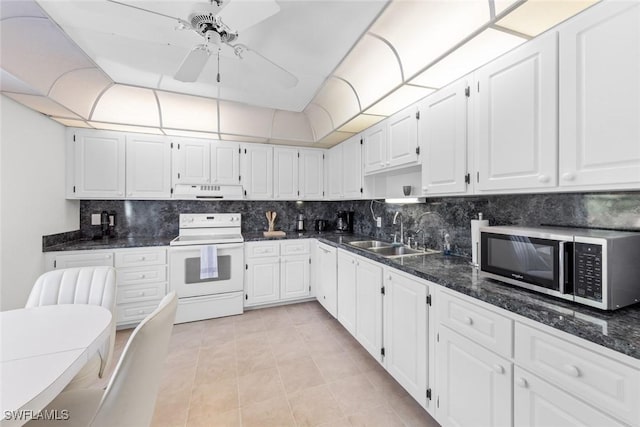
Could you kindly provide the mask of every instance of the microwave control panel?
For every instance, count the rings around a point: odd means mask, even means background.
[[[585,298],[597,301],[602,301],[602,246],[597,244],[575,243],[574,246],[575,266],[574,275],[574,294],[579,297]]]

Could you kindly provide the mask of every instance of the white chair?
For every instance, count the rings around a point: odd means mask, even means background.
[[[141,322],[133,332],[125,347],[106,390],[96,389],[74,390],[62,393],[45,409],[62,415],[67,410],[68,419],[51,421],[35,420],[25,424],[30,427],[42,426],[77,427],[145,427],[151,424],[163,366],[166,356],[177,307],[177,295],[173,292],[164,297],[157,309]]]
[[[88,362],[67,386],[66,390],[88,387],[98,379],[102,377],[112,357],[115,340],[116,326],[115,315],[116,293],[116,273],[114,267],[100,266],[85,267],[54,270],[43,274],[38,278],[33,287],[26,304],[26,308],[48,305],[65,304],[82,304],[99,305],[111,311],[112,315],[112,321],[109,341]]]

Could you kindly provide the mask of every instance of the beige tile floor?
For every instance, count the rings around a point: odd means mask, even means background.
[[[153,427],[246,426],[274,427],[297,426],[420,426],[435,427],[439,426],[360,345],[349,333],[316,302],[305,303],[248,311],[244,315],[175,325],[159,391],[153,422]],[[118,331],[116,342],[116,361],[132,330]]]

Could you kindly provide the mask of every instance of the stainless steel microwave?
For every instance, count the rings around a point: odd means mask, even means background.
[[[509,283],[535,291],[605,310],[614,310],[640,301],[640,232],[631,232],[557,227],[532,228],[509,226],[492,226],[480,228],[480,269],[483,276]]]

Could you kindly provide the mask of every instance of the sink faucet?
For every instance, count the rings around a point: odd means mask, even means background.
[[[403,244],[404,244],[404,236],[403,223],[401,213],[402,212],[398,211],[394,214],[393,222],[393,226],[397,224],[397,218],[400,214],[401,217],[400,222],[400,243]]]

